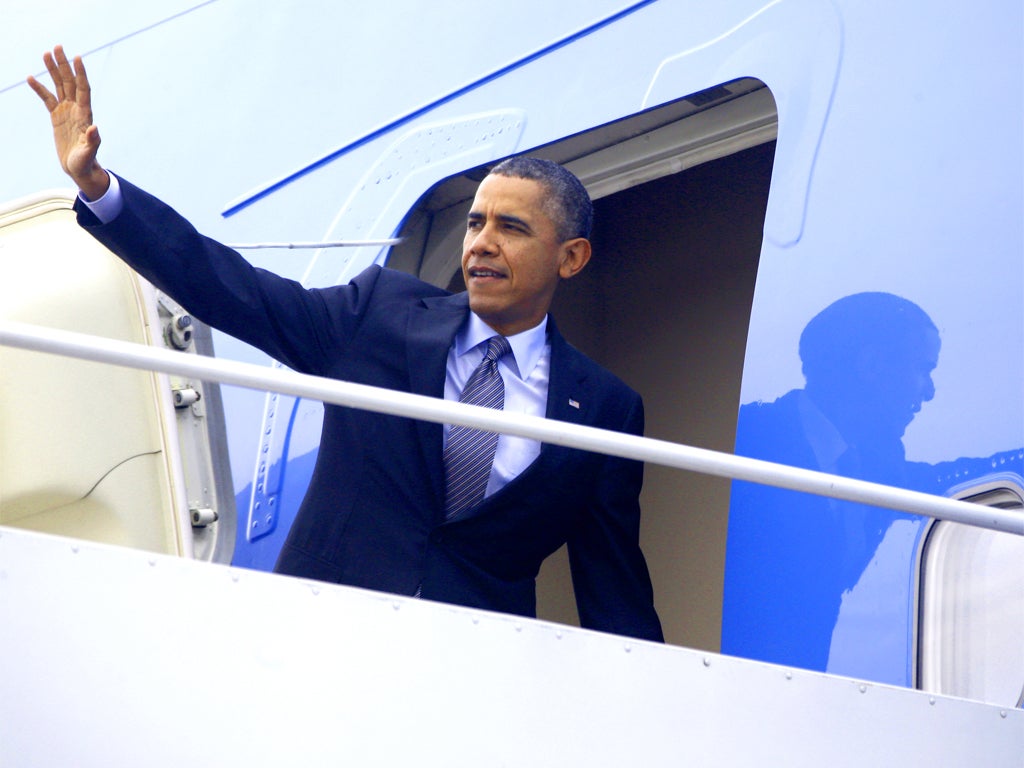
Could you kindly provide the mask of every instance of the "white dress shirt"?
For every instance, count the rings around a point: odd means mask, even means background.
[[[110,184],[106,193],[95,201],[91,201],[80,191],[78,197],[103,224],[111,222],[121,211],[123,207],[123,201],[117,177],[112,173],[108,173]]]

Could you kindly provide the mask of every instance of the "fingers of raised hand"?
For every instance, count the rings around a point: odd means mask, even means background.
[[[90,104],[91,91],[83,62],[80,56],[76,56],[72,62],[69,61],[62,47],[57,45],[52,53],[47,51],[43,57],[46,68],[53,82],[54,92],[52,93],[31,75],[26,81],[52,113],[62,102],[69,102],[88,108]]]
[[[57,98],[41,83],[30,75],[27,79],[28,84],[32,89],[44,103],[47,109],[52,112],[58,103]]]
[[[76,96],[78,103],[86,106],[90,106],[91,91],[88,79],[81,56],[74,57],[75,72]]]
[[[49,60],[46,67],[54,80],[58,98],[76,101],[76,79],[74,71],[61,46],[56,46],[54,52],[55,68],[51,68]]]
[[[55,95],[58,101],[63,100],[64,96],[63,79],[57,63],[54,58],[53,54],[48,51],[43,56],[44,63],[53,83]]]

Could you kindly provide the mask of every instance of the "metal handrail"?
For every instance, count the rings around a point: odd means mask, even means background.
[[[258,249],[310,249],[343,248],[374,246],[394,246],[403,243],[403,238],[394,238],[357,240],[324,241],[320,242],[270,242],[225,244],[230,248],[237,250]]]
[[[538,417],[521,415],[434,398],[241,362],[190,355],[149,346],[5,320],[0,323],[0,344],[12,347],[270,391],[359,409],[441,423],[459,424],[560,445],[712,475],[763,484],[1020,535],[1024,535],[1024,514],[1006,510],[716,451]]]

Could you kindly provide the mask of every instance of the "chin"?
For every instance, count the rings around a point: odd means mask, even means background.
[[[474,292],[469,292],[469,305],[470,309],[482,318],[493,313],[494,309],[490,302],[478,295],[474,295]]]

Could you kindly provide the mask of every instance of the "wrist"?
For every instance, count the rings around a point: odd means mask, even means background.
[[[86,175],[73,177],[73,180],[87,200],[92,201],[97,200],[103,196],[109,188],[110,184],[110,177],[106,170],[96,164],[93,169]]]

